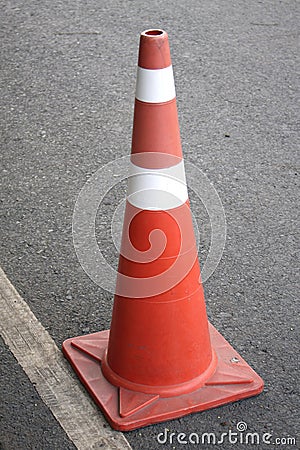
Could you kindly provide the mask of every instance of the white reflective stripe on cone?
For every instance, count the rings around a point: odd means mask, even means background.
[[[136,93],[136,98],[139,100],[144,102],[155,103],[167,102],[175,98],[176,95],[175,90],[172,65],[168,67],[161,69],[146,69],[139,67],[137,72]]]
[[[130,176],[128,180],[127,196],[127,200],[134,206],[144,210],[166,210],[178,207],[185,203],[188,198],[188,193],[186,183],[184,165],[183,160],[178,164],[167,168],[159,169],[148,169],[140,167],[130,163]]]

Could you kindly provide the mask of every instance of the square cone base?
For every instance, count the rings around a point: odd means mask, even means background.
[[[264,382],[220,334],[211,324],[209,326],[212,346],[216,352],[218,363],[216,371],[206,382],[204,386],[190,393],[178,396],[165,398],[161,397],[157,394],[146,394],[111,385],[101,372],[101,362],[108,344],[109,330],[66,340],[63,345],[63,352],[70,362],[81,381],[105,415],[111,426],[117,430],[128,431],[152,424],[176,418],[192,413],[198,412],[259,394],[263,389]]]

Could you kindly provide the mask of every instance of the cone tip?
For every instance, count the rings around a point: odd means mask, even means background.
[[[156,38],[163,35],[167,36],[167,34],[164,30],[158,29],[150,29],[143,31],[141,34],[142,36],[151,37],[152,39],[156,37]]]
[[[142,32],[140,38],[139,60],[138,63],[139,67],[146,69],[160,69],[165,68],[171,65],[170,48],[169,50],[168,34],[164,30],[158,29],[149,29]]]

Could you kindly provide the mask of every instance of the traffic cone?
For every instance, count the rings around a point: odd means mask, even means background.
[[[125,431],[199,411],[258,394],[263,390],[263,381],[217,331],[208,323],[186,184],[179,132],[173,76],[167,34],[161,30],[149,30],[141,33],[132,142],[131,173],[128,184],[126,205],[112,320],[110,330],[70,339],[64,342],[63,350],[82,382],[104,413],[113,428]]]

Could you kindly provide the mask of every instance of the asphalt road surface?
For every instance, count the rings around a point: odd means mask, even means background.
[[[214,325],[265,381],[265,391],[257,397],[126,433],[126,438],[134,450],[214,448],[298,448],[299,396],[297,376],[299,345],[299,316],[297,274],[297,199],[299,156],[299,109],[297,104],[299,39],[299,3],[295,1],[220,1],[110,1],[10,1],[0,4],[1,38],[1,242],[0,266],[59,349],[66,338],[109,328],[113,296],[91,281],[78,262],[72,240],[72,218],[75,202],[86,181],[103,165],[130,152],[139,32],[152,27],[165,29],[169,33],[184,157],[203,171],[217,190],[223,205],[227,222],[227,239],[222,258],[214,273],[204,285],[208,315]],[[23,370],[10,347],[1,340],[1,421],[0,450],[72,450],[75,446]],[[109,230],[114,210],[124,196],[124,183],[120,183],[108,193],[97,214],[97,240],[108,260],[116,265],[117,256]],[[222,433],[236,432],[238,422],[244,422],[249,432],[272,435],[271,445],[262,442],[258,445],[230,442],[228,437],[221,443],[180,444],[179,433],[192,434],[213,433],[219,439]],[[191,206],[200,228],[200,263],[204,264],[210,241],[209,218],[203,206],[191,190]],[[167,443],[157,441],[158,433],[164,433]],[[75,384],[79,383],[68,367]]]

